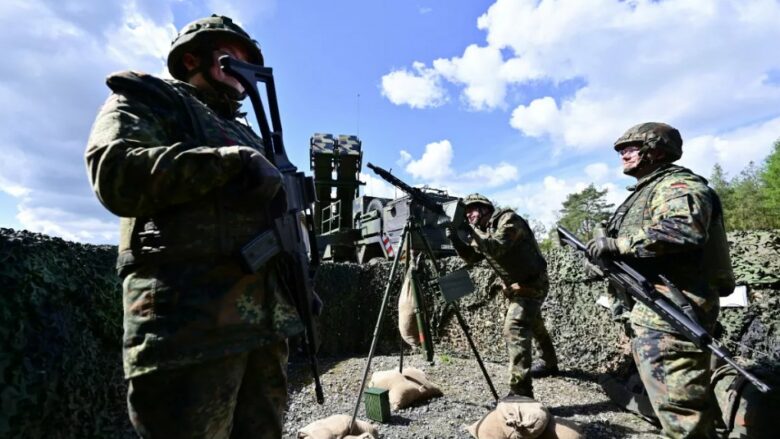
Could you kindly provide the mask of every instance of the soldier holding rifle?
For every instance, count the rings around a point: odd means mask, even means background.
[[[264,156],[263,142],[246,124],[239,122],[239,106],[246,93],[241,83],[221,70],[218,60],[225,56],[261,66],[264,59],[256,42],[228,17],[214,15],[186,25],[172,43],[167,66],[175,80],[165,80],[137,72],[122,72],[108,76],[107,83],[112,92],[94,123],[86,151],[86,163],[91,184],[102,205],[121,218],[118,269],[123,281],[124,328],[123,353],[125,377],[129,380],[128,405],[131,423],[143,438],[281,438],[286,400],[287,338],[304,329],[283,282],[288,268],[279,257],[249,273],[237,256],[241,247],[258,235],[272,228],[273,218],[286,209],[285,192],[280,171]]]
[[[532,231],[525,220],[511,209],[496,209],[486,197],[476,193],[467,196],[464,200],[466,218],[471,226],[469,243],[464,242],[453,227],[448,227],[446,232],[459,256],[469,263],[474,263],[486,258],[503,282],[503,293],[510,302],[503,328],[509,355],[510,395],[521,395],[533,398],[531,372],[538,376],[549,375],[558,371],[556,353],[541,316],[541,306],[547,294],[549,286],[546,269],[546,264]],[[532,337],[537,340],[540,350],[541,361],[532,369]]]
[[[613,215],[607,225],[606,235],[587,242],[587,251],[591,258],[624,261],[655,285],[655,290],[670,300],[702,327],[711,332],[719,313],[719,295],[731,292],[734,286],[720,200],[704,179],[685,168],[672,164],[682,156],[682,140],[678,130],[666,124],[650,122],[637,125],[625,132],[613,145],[621,158],[624,173],[637,179],[636,185],[630,188],[632,193]],[[631,349],[643,383],[662,426],[664,435],[671,438],[713,438],[714,413],[709,384],[710,353],[683,336],[679,330],[644,303],[638,301],[631,312],[632,338]],[[661,276],[665,276],[679,291],[666,285]]]

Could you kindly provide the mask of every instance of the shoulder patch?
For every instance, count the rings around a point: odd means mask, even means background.
[[[678,182],[671,184],[670,187],[676,189],[685,189],[689,187],[687,183],[683,182]]]

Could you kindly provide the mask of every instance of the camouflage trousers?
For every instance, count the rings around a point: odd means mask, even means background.
[[[691,438],[714,438],[714,400],[709,388],[710,376],[710,354],[699,349],[692,343],[675,334],[655,330],[637,325],[632,325],[634,336],[631,343],[632,353],[638,369],[641,380],[645,387],[654,410],[661,423],[664,436],[672,439]]]
[[[287,403],[286,372],[288,352],[287,341],[281,341],[251,351],[191,365],[177,369],[157,371],[130,379],[128,393],[128,406],[131,422],[141,438],[202,438],[206,439],[267,438],[281,439],[283,424],[283,411]]]
[[[503,333],[507,346],[509,361],[510,391],[517,394],[533,397],[533,392],[530,371],[532,360],[532,339],[537,340],[541,358],[550,366],[557,365],[557,360],[551,338],[545,326],[541,313],[542,299],[519,298],[510,298],[510,304],[504,322]]]

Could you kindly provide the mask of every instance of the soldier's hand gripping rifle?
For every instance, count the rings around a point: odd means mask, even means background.
[[[568,245],[578,251],[583,253],[590,262],[600,267],[605,276],[618,288],[623,290],[655,312],[686,338],[701,349],[708,349],[715,355],[729,364],[752,383],[761,391],[765,393],[770,392],[770,387],[755,376],[740,366],[731,358],[729,351],[715,341],[709,333],[700,325],[691,309],[687,309],[684,303],[677,305],[659,293],[651,282],[625,262],[617,260],[591,259],[588,255],[586,246],[574,235],[564,227],[558,225],[557,232],[561,243]],[[674,301],[684,301],[683,293],[665,277],[661,275],[659,277],[669,290],[671,296],[681,298]]]
[[[288,270],[284,280],[290,292],[295,306],[305,328],[304,342],[314,380],[317,403],[323,404],[324,399],[315,352],[316,336],[312,319],[313,281],[314,272],[319,262],[319,253],[316,247],[311,210],[312,204],[316,199],[312,177],[307,177],[289,161],[283,144],[281,123],[272,69],[243,62],[225,55],[218,59],[223,71],[237,79],[247,92],[255,112],[265,150],[265,157],[274,164],[283,175],[283,186],[286,194],[287,210],[274,219],[274,227],[251,241],[241,249],[241,255],[246,269],[255,272],[278,253],[287,264]],[[258,89],[258,82],[264,83],[271,120],[269,124]]]

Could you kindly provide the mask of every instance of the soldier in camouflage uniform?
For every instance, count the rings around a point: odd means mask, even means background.
[[[621,157],[624,173],[638,179],[636,185],[629,188],[632,193],[609,220],[606,235],[588,242],[588,252],[592,258],[618,258],[626,261],[656,285],[656,289],[675,303],[690,306],[701,324],[711,331],[719,314],[719,294],[732,291],[734,285],[720,201],[705,179],[682,167],[671,164],[682,156],[682,140],[679,131],[664,123],[644,123],[632,127],[615,142],[615,149]],[[652,405],[662,425],[664,435],[671,438],[700,438],[713,437],[713,396],[708,388],[710,354],[701,350],[681,336],[672,326],[643,304],[637,303],[631,311],[632,351],[642,381],[647,390]],[[681,290],[682,294],[674,295],[662,284],[658,274],[664,275]]]
[[[112,92],[94,123],[85,154],[90,183],[102,205],[121,218],[118,269],[123,282],[124,327],[123,348],[124,375],[129,381],[128,404],[131,423],[143,438],[280,438],[286,401],[287,337],[299,333],[303,328],[281,282],[284,265],[272,262],[251,274],[243,270],[236,253],[241,246],[270,227],[272,217],[284,208],[285,196],[279,171],[265,158],[260,137],[237,118],[244,87],[219,69],[217,58],[226,55],[258,65],[264,61],[256,42],[229,18],[215,15],[186,25],[173,42],[167,64],[174,81],[130,71],[110,75],[106,81]]]
[[[486,258],[504,283],[503,293],[510,302],[503,328],[508,350],[510,379],[510,394],[533,397],[531,374],[532,358],[532,338],[537,340],[543,366],[538,375],[557,372],[557,359],[552,341],[541,316],[541,306],[547,294],[549,286],[546,270],[546,264],[532,231],[525,220],[511,209],[501,209],[497,211],[487,198],[479,194],[472,194],[465,198],[466,216],[476,236],[471,236],[467,243],[460,238],[456,230],[447,229],[447,234],[460,257],[470,264]]]

